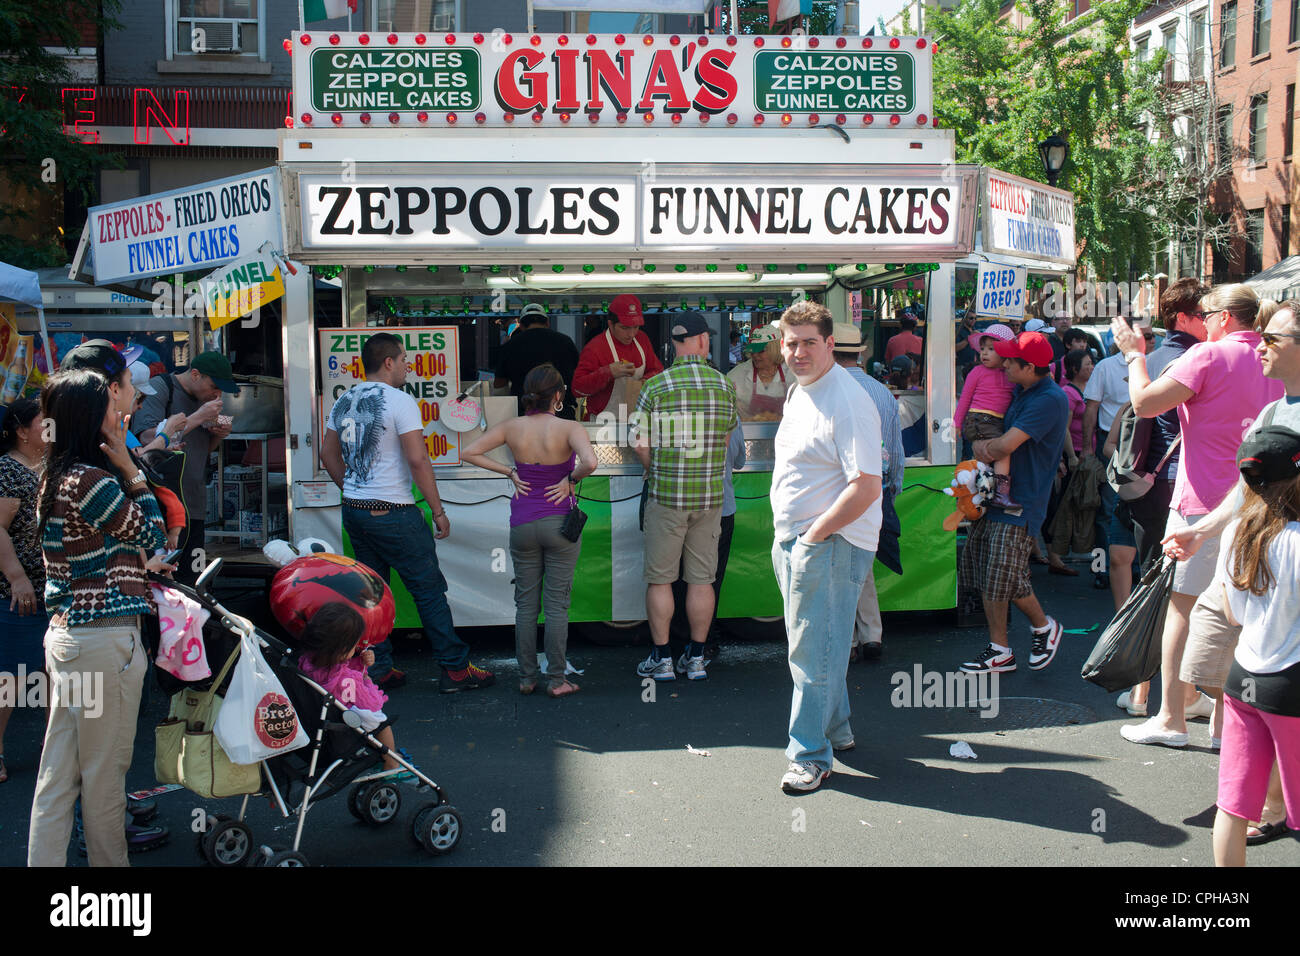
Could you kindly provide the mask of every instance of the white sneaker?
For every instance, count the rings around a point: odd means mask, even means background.
[[[1153,723],[1157,718],[1152,718],[1142,724],[1134,725],[1126,725],[1121,727],[1121,735],[1127,740],[1136,744],[1158,744],[1175,748],[1181,748],[1187,745],[1189,738],[1187,733],[1164,730]]]
[[[992,645],[988,645],[974,660],[960,664],[961,672],[976,674],[983,673],[998,673],[1013,672],[1017,669],[1014,656],[1010,651],[1002,652],[997,651]]]
[[[696,657],[690,656],[689,650],[683,653],[676,663],[676,673],[685,674],[688,680],[702,680],[708,677],[706,670],[707,662],[703,656]]]
[[[1185,719],[1191,719],[1200,717],[1208,719],[1212,716],[1214,705],[1214,700],[1208,695],[1200,693],[1198,699],[1190,705],[1185,708]]]
[[[1118,707],[1125,710],[1132,716],[1138,716],[1145,717],[1149,714],[1145,704],[1136,706],[1132,704],[1132,690],[1121,693],[1117,698],[1116,703]]]
[[[831,771],[822,769],[818,764],[810,762],[806,763],[791,763],[781,782],[781,788],[785,793],[808,792],[818,789],[824,780],[829,777]]]
[[[646,660],[639,663],[636,669],[639,677],[652,677],[657,683],[676,680],[671,657],[664,657],[657,660],[652,650],[650,655]]]
[[[1035,670],[1042,669],[1049,665],[1059,649],[1063,633],[1062,625],[1049,616],[1047,625],[1041,632],[1031,629],[1032,645],[1029,660],[1029,668]]]

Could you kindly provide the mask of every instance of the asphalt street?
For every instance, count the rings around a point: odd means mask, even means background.
[[[342,795],[320,804],[308,817],[302,849],[313,865],[483,866],[496,865],[908,865],[1199,867],[1212,865],[1211,839],[1218,765],[1205,720],[1191,724],[1192,745],[1179,751],[1124,742],[1118,728],[1130,719],[1106,692],[1080,679],[1079,670],[1100,631],[1068,636],[1053,665],[1040,672],[1028,670],[1028,625],[1016,617],[1011,631],[1021,670],[998,681],[997,715],[981,716],[980,707],[917,706],[898,675],[951,671],[984,646],[986,631],[957,628],[952,614],[887,615],[884,660],[851,665],[849,677],[857,749],[843,755],[819,792],[792,798],[780,791],[791,687],[783,642],[768,636],[729,639],[706,681],[657,684],[652,701],[633,669],[646,647],[603,647],[572,638],[569,658],[583,671],[581,693],[563,700],[517,694],[512,635],[506,628],[466,632],[477,662],[499,673],[497,687],[454,695],[436,693],[437,668],[421,642],[403,639],[397,651],[411,682],[391,696],[396,739],[445,790],[465,819],[465,836],[453,853],[436,859],[412,844],[408,820],[427,797],[407,788],[398,822],[375,830],[354,821]],[[6,740],[10,782],[0,786],[0,866],[22,866],[42,721],[39,711],[18,710]],[[190,827],[197,808],[233,814],[239,801],[206,801],[182,790],[159,796],[160,818],[173,831],[169,845],[131,859],[139,867],[200,865]],[[1110,610],[1109,592],[1093,590],[1090,574],[1067,580],[1034,568],[1035,585],[1046,609],[1070,629],[1104,625]],[[153,725],[166,713],[166,699],[152,687],[142,715],[129,789],[153,786]],[[295,827],[255,797],[248,818],[260,843],[288,846]],[[1248,852],[1250,864],[1300,866],[1300,842],[1288,838]],[[977,759],[956,759],[948,750],[958,740],[970,745]]]

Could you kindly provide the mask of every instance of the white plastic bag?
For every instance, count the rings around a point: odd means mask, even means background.
[[[240,656],[213,730],[219,743],[234,764],[251,764],[307,746],[310,741],[284,688],[265,660],[255,638],[244,636],[241,641]]]

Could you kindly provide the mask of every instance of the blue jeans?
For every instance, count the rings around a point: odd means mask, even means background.
[[[832,766],[832,744],[843,744],[854,737],[849,724],[850,710],[846,680],[858,601],[873,562],[875,553],[855,546],[837,534],[823,542],[809,546],[799,538],[774,543],[772,554],[777,581],[783,597],[793,691],[787,757],[792,762],[813,762],[825,770]]]
[[[422,511],[415,507],[398,508],[379,515],[343,504],[343,526],[349,536],[356,559],[371,568],[386,582],[390,582],[390,571],[395,570],[414,601],[426,634],[432,643],[435,659],[445,670],[461,670],[468,663],[469,648],[455,633],[450,609],[446,598],[447,582],[439,567],[433,535]],[[391,640],[387,639],[373,647],[376,661],[368,671],[376,681],[386,676],[393,667]]]

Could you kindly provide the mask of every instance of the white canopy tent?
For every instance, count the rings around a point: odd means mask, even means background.
[[[47,373],[52,374],[56,369],[53,361],[51,347],[45,320],[43,301],[38,277],[35,272],[0,263],[0,300],[12,301],[27,305],[36,310],[46,356]]]
[[[1244,283],[1251,287],[1261,298],[1265,297],[1280,301],[1290,298],[1300,297],[1300,254],[1284,259],[1248,280]]]

